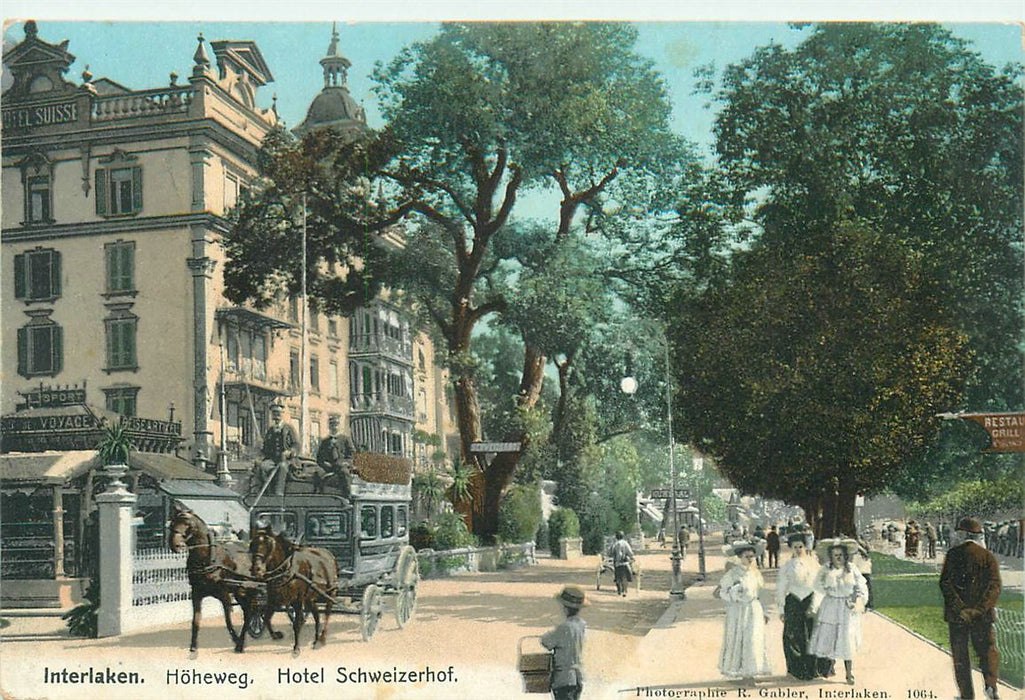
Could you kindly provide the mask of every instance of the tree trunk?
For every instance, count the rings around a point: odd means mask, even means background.
[[[497,454],[485,470],[479,485],[474,488],[474,497],[480,505],[479,509],[475,507],[473,512],[474,532],[486,542],[492,541],[497,533],[498,525],[498,513],[503,493],[511,481],[522,450],[526,447],[528,437],[521,429],[506,434],[505,440],[511,442],[521,442],[520,452]],[[520,408],[526,409],[533,408],[539,399],[544,378],[545,356],[529,345],[525,351],[524,363],[517,403]]]
[[[853,478],[845,477],[840,480],[839,495],[837,505],[838,510],[837,517],[838,526],[835,535],[840,536],[856,537],[858,533],[855,515],[856,507],[857,489]]]

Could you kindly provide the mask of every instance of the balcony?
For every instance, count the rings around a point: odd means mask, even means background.
[[[224,376],[224,382],[226,386],[246,386],[261,393],[277,396],[289,396],[294,393],[284,372],[272,374],[267,371],[265,363],[247,358],[236,364],[231,362],[225,367]]]
[[[187,114],[193,100],[194,90],[192,86],[181,86],[138,91],[128,93],[97,97],[92,100],[90,115],[92,122],[109,121],[170,114]]]
[[[384,394],[354,394],[351,398],[351,406],[353,414],[363,414],[367,413],[388,414],[412,421],[415,415],[413,398],[409,397]]]
[[[356,357],[362,355],[383,354],[402,361],[407,364],[412,364],[412,342],[408,340],[401,340],[382,334],[358,333],[351,336],[350,356]]]

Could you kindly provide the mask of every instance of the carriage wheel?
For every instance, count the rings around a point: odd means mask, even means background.
[[[376,584],[371,584],[365,588],[363,593],[360,614],[360,629],[363,641],[369,641],[376,630],[377,626],[382,614],[382,602],[380,589]]]
[[[260,638],[263,635],[265,628],[262,609],[259,614],[255,614],[249,619],[248,632],[251,638],[256,639]]]
[[[400,555],[396,568],[396,583],[397,595],[395,607],[395,615],[397,623],[400,629],[404,627],[414,615],[417,601],[417,589],[419,577],[418,560],[415,551],[410,547],[404,547]]]

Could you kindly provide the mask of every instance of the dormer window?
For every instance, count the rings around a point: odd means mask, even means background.
[[[21,169],[24,189],[24,225],[53,223],[53,195],[52,191],[53,167],[50,161],[44,154],[37,152],[30,155],[18,164]]]

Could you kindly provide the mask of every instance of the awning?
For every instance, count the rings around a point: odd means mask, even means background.
[[[7,482],[46,484],[61,484],[87,471],[92,465],[97,452],[93,450],[55,452],[54,451],[34,453],[11,453],[0,455],[0,480]]]
[[[132,451],[129,455],[129,467],[137,469],[158,480],[175,479],[213,481],[215,477],[197,468],[187,461],[172,454],[140,452]]]
[[[661,511],[655,507],[648,504],[641,504],[640,509],[641,513],[656,523],[661,523],[663,520],[663,515]]]
[[[240,530],[248,531],[250,526],[249,510],[241,503],[239,494],[229,489],[208,482],[185,480],[168,480],[160,483],[159,488],[199,516],[210,527],[224,527],[233,532]]]

